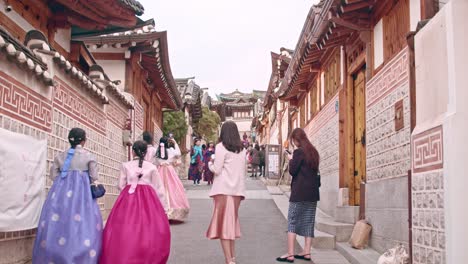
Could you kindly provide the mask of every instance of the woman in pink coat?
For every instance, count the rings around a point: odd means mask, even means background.
[[[245,198],[246,157],[246,153],[241,143],[237,126],[234,122],[230,121],[224,123],[221,129],[220,140],[216,147],[214,161],[209,161],[209,169],[215,174],[212,187],[209,195],[214,199],[214,210],[210,225],[206,234],[207,238],[212,239],[220,239],[227,264],[235,264],[235,239],[240,238],[241,236],[238,212],[241,200]]]

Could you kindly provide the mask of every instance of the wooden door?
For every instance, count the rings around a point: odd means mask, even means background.
[[[354,92],[354,164],[355,169],[354,174],[354,189],[355,205],[360,205],[361,201],[361,196],[360,187],[362,182],[365,182],[366,178],[366,131],[365,127],[366,121],[365,114],[366,110],[365,99],[365,70],[361,69],[353,78]]]

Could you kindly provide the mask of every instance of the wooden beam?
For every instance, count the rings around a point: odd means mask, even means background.
[[[420,0],[421,2],[421,20],[424,20],[431,19],[438,11],[439,10],[438,1],[430,0]]]
[[[358,10],[365,8],[367,8],[373,5],[374,1],[361,1],[351,4],[343,5],[341,6],[341,10],[344,14],[345,13]]]
[[[123,53],[104,53],[94,52],[96,53],[92,53],[93,57],[97,60],[125,60],[125,54]]]
[[[335,17],[334,17],[329,20],[329,21],[338,25],[348,28],[358,31],[365,31],[370,29],[358,25],[351,22],[349,22],[343,19]]]

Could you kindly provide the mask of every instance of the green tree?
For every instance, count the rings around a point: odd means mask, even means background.
[[[169,133],[173,133],[174,137],[177,142],[181,142],[181,141],[185,136],[187,132],[188,128],[188,126],[185,119],[185,115],[184,112],[179,111],[175,112],[164,112],[163,117],[163,132],[166,137]]]
[[[202,112],[202,117],[193,126],[195,134],[199,135],[207,141],[211,141],[215,142],[218,140],[219,132],[218,133],[220,122],[221,124],[221,119],[216,112],[210,111],[208,107],[203,107]]]

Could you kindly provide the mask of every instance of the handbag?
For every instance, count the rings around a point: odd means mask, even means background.
[[[91,184],[90,186],[91,190],[92,198],[95,199],[99,198],[105,195],[106,191],[106,190],[102,184]]]

